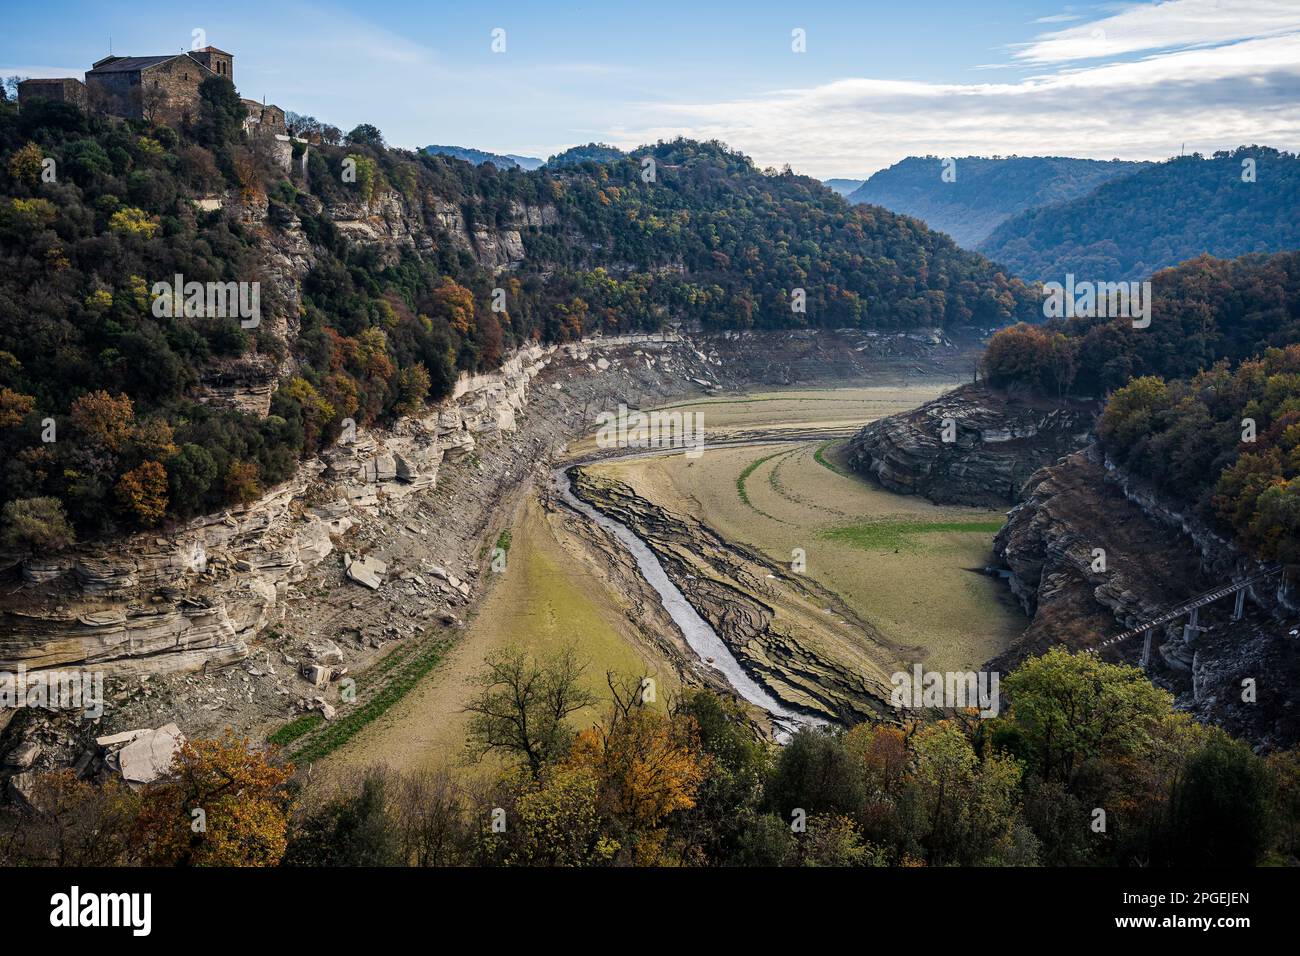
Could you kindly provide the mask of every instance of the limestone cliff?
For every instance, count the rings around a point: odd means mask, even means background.
[[[1087,405],[1008,396],[978,384],[960,387],[909,412],[881,419],[866,426],[850,441],[846,457],[851,467],[895,492],[920,495],[938,503],[998,507],[1014,502],[1024,482],[1038,469],[1083,446],[1095,410]]]

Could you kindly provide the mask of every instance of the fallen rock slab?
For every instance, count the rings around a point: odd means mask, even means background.
[[[348,578],[373,590],[377,590],[381,585],[383,576],[387,570],[387,564],[379,559],[368,556],[360,558],[353,558],[348,555],[344,555],[345,571]]]
[[[143,730],[117,753],[117,763],[123,778],[127,783],[144,784],[152,782],[168,772],[184,741],[184,737],[175,723],[169,723],[155,730]]]

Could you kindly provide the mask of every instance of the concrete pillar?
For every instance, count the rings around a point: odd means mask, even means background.
[[[1246,595],[1246,588],[1237,591],[1235,604],[1232,619],[1235,621],[1241,620],[1244,615],[1244,607]]]
[[[1183,634],[1183,639],[1185,644],[1191,644],[1195,639],[1197,634],[1200,629],[1198,625],[1198,614],[1199,608],[1193,608],[1190,613],[1189,618],[1184,627]]]
[[[1152,642],[1152,629],[1149,628],[1144,631],[1143,640],[1143,649],[1141,659],[1141,666],[1144,671],[1149,667],[1151,658]]]

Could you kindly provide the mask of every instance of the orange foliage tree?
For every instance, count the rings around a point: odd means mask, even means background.
[[[77,431],[93,445],[111,452],[117,452],[131,437],[134,426],[134,407],[131,399],[125,395],[112,396],[108,392],[101,390],[80,397],[71,404],[70,418]]]
[[[165,515],[168,503],[168,480],[165,468],[156,461],[146,461],[138,467],[127,472],[118,481],[116,491],[119,501],[124,509],[142,526],[150,527],[159,523]]]
[[[147,863],[155,865],[198,866],[276,866],[286,850],[291,797],[286,785],[292,774],[292,766],[278,766],[270,762],[266,753],[250,750],[249,741],[228,729],[223,739],[187,741],[176,756],[170,775],[146,788],[142,795],[142,808],[136,822],[135,841]]]

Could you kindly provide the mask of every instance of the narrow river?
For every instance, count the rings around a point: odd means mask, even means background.
[[[766,710],[771,716],[774,726],[778,728],[777,739],[784,741],[798,727],[826,725],[826,720],[790,709],[747,673],[712,627],[696,611],[678,587],[674,584],[649,546],[627,527],[580,499],[573,493],[566,467],[552,470],[553,486],[568,505],[612,533],[631,553],[643,578],[659,595],[666,610],[682,632],[688,644],[701,660],[718,670],[743,699]],[[604,458],[603,463],[619,459]]]

